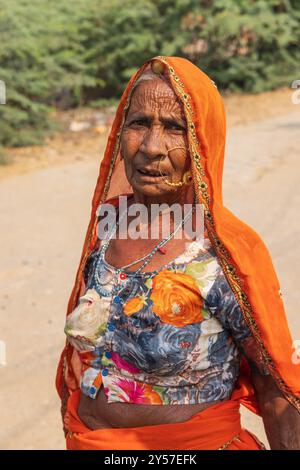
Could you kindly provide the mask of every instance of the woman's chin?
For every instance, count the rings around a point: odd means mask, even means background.
[[[162,181],[163,182],[152,183],[154,182],[135,182],[132,186],[134,190],[145,195],[146,196],[156,197],[160,197],[166,195],[170,193],[170,190],[168,186]]]
[[[170,190],[169,186],[165,183],[163,178],[159,177],[147,177],[139,176],[132,179],[131,184],[134,189],[146,195],[152,196],[159,195],[167,194]]]

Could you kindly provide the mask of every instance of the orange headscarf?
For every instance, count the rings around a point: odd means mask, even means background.
[[[68,314],[74,309],[84,288],[83,271],[86,260],[95,245],[97,238],[97,219],[96,210],[101,203],[115,196],[131,192],[125,177],[123,163],[120,159],[119,144],[126,111],[129,105],[132,87],[137,78],[154,63],[154,69],[166,75],[183,106],[188,126],[188,140],[194,185],[198,202],[204,205],[204,221],[207,232],[229,283],[238,302],[265,364],[279,388],[288,400],[300,411],[300,366],[292,362],[292,341],[287,322],[278,279],[268,250],[258,234],[223,205],[222,194],[222,179],[226,131],[226,121],[223,101],[213,81],[196,66],[184,58],[157,56],[144,63],[131,78],[121,98],[111,130],[92,201],[91,217],[75,282],[68,305]],[[64,404],[67,396],[79,388],[80,361],[73,347],[67,343],[58,366],[56,383],[58,392]],[[242,402],[255,412],[259,410],[249,378],[249,369],[244,359],[239,385],[244,390]]]

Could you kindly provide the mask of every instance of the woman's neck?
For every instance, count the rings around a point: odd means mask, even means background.
[[[179,209],[177,205],[179,204],[180,208],[180,217],[183,217],[185,213],[183,210],[185,204],[193,204],[194,200],[193,193],[185,190],[178,194],[179,193],[168,194],[157,197],[149,197],[134,191],[132,196],[128,198],[128,208],[134,204],[143,204],[147,210],[147,223],[144,217],[144,220],[143,224],[152,225],[157,223],[162,224],[162,217],[167,216],[167,217],[173,227],[174,219],[178,214]],[[154,205],[157,205],[156,210],[154,210]],[[131,219],[129,216],[129,223]],[[185,209],[186,212],[189,209]]]
[[[170,209],[173,204],[180,204],[182,207],[185,204],[192,204],[194,199],[191,191],[182,190],[180,193],[176,192],[172,193],[167,193],[162,195],[156,196],[149,196],[139,192],[133,191],[133,196],[130,201],[132,204],[134,203],[144,204],[150,212],[153,204],[159,205],[163,204],[169,206]]]

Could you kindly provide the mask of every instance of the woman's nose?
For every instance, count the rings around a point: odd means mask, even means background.
[[[146,133],[142,144],[140,149],[148,158],[152,158],[161,157],[162,155],[166,155],[166,146],[163,129],[159,127],[154,126],[149,128]]]

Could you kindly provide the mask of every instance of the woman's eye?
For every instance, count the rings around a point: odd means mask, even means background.
[[[185,129],[179,125],[174,124],[172,125],[173,124],[169,125],[168,124],[167,129],[174,131],[186,132],[185,131]]]
[[[135,121],[131,121],[130,125],[139,125],[141,126],[146,125],[146,121],[144,120],[133,120]]]

